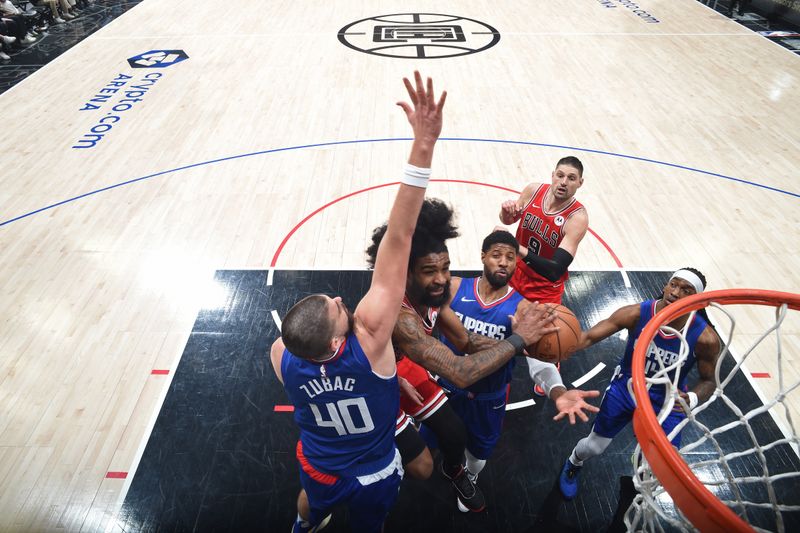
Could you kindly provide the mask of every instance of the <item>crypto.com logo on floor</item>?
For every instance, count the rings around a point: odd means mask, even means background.
[[[133,68],[165,68],[188,59],[188,55],[182,50],[152,50],[127,59],[129,64]]]

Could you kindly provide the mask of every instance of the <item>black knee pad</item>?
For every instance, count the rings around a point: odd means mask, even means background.
[[[448,466],[454,466],[463,464],[467,436],[466,429],[462,420],[446,402],[432,415],[422,422],[425,425],[434,432],[437,438],[438,444],[444,459]]]
[[[395,441],[397,448],[401,455],[402,463],[404,466],[421,454],[426,449],[426,444],[416,429],[412,424],[408,424],[405,429],[395,436]]]

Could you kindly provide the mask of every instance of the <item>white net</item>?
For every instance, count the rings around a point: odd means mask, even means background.
[[[800,405],[800,383],[797,316],[786,304],[761,309],[769,312],[769,318],[758,334],[737,331],[737,321],[733,309],[752,314],[757,306],[729,306],[711,302],[708,308],[724,346],[715,369],[716,390],[709,399],[691,410],[677,390],[678,371],[689,353],[685,333],[662,325],[662,330],[682,339],[678,360],[667,365],[662,361],[646,380],[648,388],[664,386],[669,393],[656,416],[660,425],[677,405],[688,415],[667,437],[670,441],[680,432],[681,444],[676,451],[702,485],[756,531],[800,532],[800,443],[794,421]],[[671,496],[655,475],[638,445],[633,458],[635,473],[634,484],[638,493],[626,514],[625,521],[629,531],[695,531],[695,527],[673,500],[675,487]],[[766,358],[771,361],[769,376],[764,382],[750,386],[753,375],[747,368],[764,368]],[[665,442],[666,454],[671,447]]]

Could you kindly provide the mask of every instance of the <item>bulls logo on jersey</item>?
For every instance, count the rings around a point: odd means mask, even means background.
[[[421,316],[416,309],[411,303],[407,295],[405,295],[401,305],[406,308],[412,310],[420,320],[425,330],[427,335],[431,335],[435,326],[436,321],[438,317],[439,311],[439,307],[429,307],[426,311],[425,316]]]

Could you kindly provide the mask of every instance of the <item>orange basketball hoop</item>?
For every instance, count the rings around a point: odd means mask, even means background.
[[[778,475],[772,474],[764,451],[785,445],[797,453],[797,434],[789,423],[791,435],[769,444],[753,440],[753,449],[733,452],[725,449],[726,438],[721,435],[736,423],[728,424],[723,428],[711,428],[707,420],[697,421],[706,405],[718,400],[724,405],[736,402],[725,395],[724,388],[754,350],[771,349],[771,340],[765,347],[760,344],[767,339],[777,338],[778,392],[769,405],[782,405],[786,395],[799,391],[798,382],[784,383],[781,361],[781,328],[790,310],[800,311],[800,295],[782,292],[746,289],[707,292],[683,298],[661,310],[644,328],[634,350],[632,370],[632,385],[637,407],[634,413],[634,430],[645,460],[637,452],[634,459],[637,470],[634,480],[639,494],[626,515],[626,524],[636,530],[649,530],[646,521],[666,521],[679,529],[697,529],[703,532],[744,532],[760,526],[750,524],[748,520],[750,506],[775,513],[776,530],[783,530],[783,513],[800,511],[799,501],[780,502],[775,487],[790,478],[797,487],[800,472],[783,472]],[[688,346],[682,334],[666,326],[675,319],[707,307],[715,308],[730,319],[729,338],[721,336],[724,344],[716,369],[717,390],[708,401],[687,414],[686,426],[696,423],[703,438],[692,444],[675,448],[662,428],[650,399],[649,388],[657,384],[667,386],[667,392],[662,413],[671,410],[677,399],[676,380],[664,379],[668,371],[662,363],[663,376],[645,377],[645,363],[649,346],[661,327],[682,337],[682,358],[686,357]],[[776,307],[774,321],[740,357],[735,357],[729,352],[737,322],[728,306],[741,304]],[[691,458],[690,450],[697,450],[700,440],[719,457],[717,467],[713,461],[703,461],[705,476],[710,471],[725,479],[702,482],[698,477],[699,468],[694,468],[682,453]],[[743,500],[736,484],[765,483],[762,492],[770,494],[767,503]],[[751,464],[755,464],[754,472],[742,477],[727,463],[746,455]],[[716,490],[724,484],[733,488],[729,491],[740,495],[738,500],[724,502],[710,490],[709,486]],[[739,413],[746,434],[750,418],[770,412],[763,405],[757,414]],[[724,378],[720,378],[722,362],[728,356],[736,361],[733,369]],[[680,512],[657,507],[670,498]],[[660,531],[662,526],[656,524],[651,530]]]

